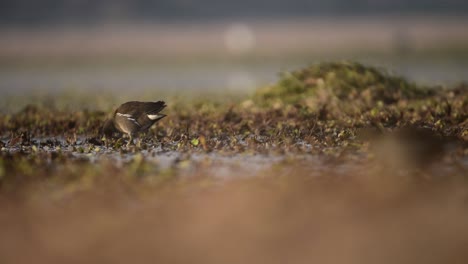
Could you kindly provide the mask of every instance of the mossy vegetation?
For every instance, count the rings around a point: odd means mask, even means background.
[[[385,127],[392,128],[411,125],[425,126],[433,130],[455,130],[462,134],[466,129],[466,123],[468,104],[468,88],[465,83],[450,87],[436,87],[422,86],[397,76],[391,75],[384,70],[353,62],[327,62],[317,64],[291,72],[283,73],[278,82],[260,89],[254,94],[250,105],[254,105],[263,111],[267,109],[290,109],[295,108],[320,120],[325,121],[329,120],[339,124],[347,124],[351,127],[374,126],[381,128]]]
[[[389,74],[384,70],[354,62],[326,62],[312,65],[308,67],[294,71],[282,73],[280,79],[277,83],[258,90],[254,97],[255,101],[266,106],[271,106],[276,103],[289,104],[300,104],[313,107],[312,101],[321,96],[333,97],[342,102],[350,101],[363,100],[370,105],[379,103],[392,104],[404,99],[414,99],[423,98],[434,93],[434,90],[427,87],[421,87],[403,78]]]

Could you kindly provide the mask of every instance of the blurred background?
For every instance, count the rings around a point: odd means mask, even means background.
[[[240,0],[236,1],[220,0],[195,1],[191,0],[132,0],[100,1],[78,0],[6,0],[0,2],[0,90],[3,95],[18,96],[26,94],[62,93],[71,91],[89,93],[103,92],[119,95],[162,91],[166,93],[179,93],[183,91],[219,93],[230,92],[249,94],[256,88],[276,80],[278,72],[295,69],[318,61],[349,59],[384,67],[418,82],[436,84],[450,84],[468,80],[468,2],[463,0],[330,0],[294,0],[284,1]]]

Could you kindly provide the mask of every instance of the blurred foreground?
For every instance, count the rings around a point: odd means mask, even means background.
[[[14,196],[1,196],[0,228],[1,232],[0,249],[2,263],[126,263],[130,262],[147,263],[161,262],[180,263],[308,263],[312,262],[347,263],[464,263],[467,258],[466,245],[468,241],[467,223],[468,219],[467,207],[468,191],[466,176],[458,174],[426,176],[417,173],[399,176],[386,169],[372,170],[360,166],[355,170],[348,170],[346,175],[336,175],[325,170],[316,177],[310,177],[308,169],[296,166],[282,166],[280,171],[271,169],[257,174],[255,178],[220,183],[206,178],[203,169],[197,171],[196,177],[189,179],[169,179],[155,189],[153,182],[160,181],[161,175],[149,175],[138,180],[109,163],[100,163],[96,165],[103,173],[98,176],[88,175],[89,167],[75,167],[81,174],[82,187],[72,196],[55,199],[54,195],[33,185],[30,189],[36,196],[25,201],[14,200]],[[58,169],[63,176],[71,175]]]

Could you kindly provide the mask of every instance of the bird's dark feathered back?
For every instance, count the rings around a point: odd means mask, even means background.
[[[154,114],[159,112],[164,109],[166,105],[164,101],[150,102],[145,102],[131,101],[121,105],[115,112],[116,113],[128,114],[137,117],[142,114]]]

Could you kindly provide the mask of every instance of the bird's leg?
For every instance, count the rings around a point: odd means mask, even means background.
[[[136,145],[138,148],[141,148],[141,144],[142,140],[141,136],[139,137],[138,137]]]
[[[133,135],[131,134],[129,134],[129,140],[127,144],[127,148],[128,147],[131,145],[129,144],[133,144]]]

